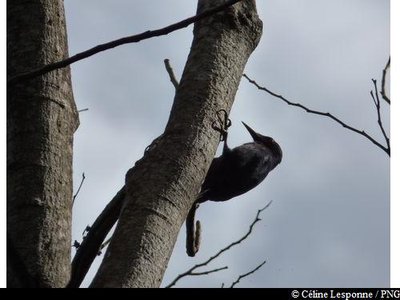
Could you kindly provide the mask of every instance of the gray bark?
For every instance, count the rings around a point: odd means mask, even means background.
[[[258,17],[254,0],[248,0],[239,3],[225,11],[195,24],[194,29],[194,38],[188,59],[174,102],[168,123],[164,133],[145,155],[126,175],[126,202],[121,214],[114,236],[91,287],[159,287],[180,228],[200,188],[217,148],[220,134],[210,127],[216,118],[216,111],[223,109],[230,111],[245,65],[250,55],[257,45],[262,33],[262,23]],[[198,10],[202,11],[212,6],[220,5],[224,0],[199,0]]]
[[[25,281],[35,282],[38,287],[63,287],[67,283],[70,273],[72,178],[72,156],[73,134],[78,126],[78,114],[74,103],[69,68],[64,68],[30,80],[8,86],[7,107],[7,222],[9,243],[13,253],[8,253],[8,287],[23,287]],[[64,58],[68,57],[66,28],[63,4],[63,0],[9,0],[7,4],[7,25],[8,77],[12,76]]]

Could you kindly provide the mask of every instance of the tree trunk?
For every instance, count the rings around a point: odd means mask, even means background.
[[[195,24],[194,29],[194,38],[190,53],[174,102],[168,123],[164,133],[148,150],[145,155],[126,175],[126,185],[127,197],[113,238],[91,287],[159,287],[181,226],[200,188],[217,148],[220,134],[211,127],[216,118],[216,112],[221,109],[230,110],[246,63],[250,55],[257,45],[262,33],[262,23],[258,18],[254,0],[245,0],[224,11]],[[222,4],[224,0],[199,0],[198,12]]]
[[[63,287],[68,282],[70,270],[71,226],[72,184],[72,156],[73,134],[79,124],[78,115],[73,98],[69,68],[64,68],[33,79],[8,86],[7,107],[7,164],[8,172],[7,185],[8,267],[8,287],[24,287],[27,283],[27,279],[37,287]],[[63,0],[9,0],[7,4],[7,25],[8,77],[68,57],[68,52]]]

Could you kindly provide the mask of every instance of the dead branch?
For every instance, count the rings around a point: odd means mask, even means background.
[[[186,27],[193,23],[222,11],[231,6],[243,0],[231,0],[219,6],[183,20],[160,29],[146,31],[142,33],[121,38],[113,41],[98,45],[92,48],[60,61],[46,65],[37,69],[16,75],[8,79],[8,84],[10,85],[45,74],[51,71],[69,66],[71,64],[106,50],[130,43],[136,43],[143,40],[159,36],[166,35],[172,32]]]
[[[73,204],[74,206],[74,203],[76,199],[76,198],[79,194],[80,191],[85,179],[86,178],[84,173],[82,173],[82,178],[79,186],[76,193],[73,196],[72,206]]]
[[[176,89],[178,88],[179,84],[179,83],[175,75],[172,67],[171,67],[169,59],[165,59],[164,62],[164,63],[166,70],[168,73],[170,80]]]
[[[82,282],[95,258],[96,258],[104,240],[111,229],[118,219],[125,196],[125,187],[123,187],[114,197],[99,216],[90,228],[82,242],[79,246],[72,262],[70,283],[68,283],[67,288],[78,288]]]
[[[275,93],[266,88],[261,86],[255,81],[250,78],[245,74],[242,74],[249,82],[255,86],[260,90],[264,91],[273,96],[283,101],[288,105],[298,107],[309,113],[313,114],[327,117],[333,120],[341,125],[345,128],[357,133],[362,136],[366,138],[381,149],[390,156],[390,148],[387,148],[372,137],[363,130],[357,129],[347,124],[328,112],[326,113],[310,109],[307,107],[299,103],[295,103],[290,101],[281,95]]]
[[[258,210],[255,218],[251,224],[246,234],[242,236],[239,240],[236,241],[231,243],[225,247],[221,249],[214,255],[204,262],[195,265],[188,270],[183,273],[179,274],[171,283],[166,286],[166,288],[170,288],[174,286],[178,281],[184,277],[189,276],[193,276],[194,271],[201,267],[207,266],[208,264],[233,247],[239,244],[250,236],[256,223],[257,223],[262,220],[259,217],[261,213],[265,210],[271,205],[272,201],[270,201],[266,206],[261,209]],[[218,271],[229,268],[227,267],[223,267],[225,268],[221,268],[212,270],[210,271],[214,272]],[[194,274],[199,275],[203,275],[205,274],[196,273]],[[208,271],[206,271],[210,273],[212,272]],[[206,272],[201,272],[204,273]]]
[[[125,199],[125,186],[120,189],[120,190],[107,205],[95,221],[92,226],[88,226],[83,233],[84,237],[82,243],[75,241],[74,246],[77,250],[72,263],[70,283],[68,283],[67,288],[78,288],[82,282],[97,255],[108,245],[111,240],[111,238],[105,242],[104,241],[107,235],[118,219]],[[143,157],[157,145],[161,137],[154,139],[150,145],[146,147]],[[135,162],[135,166],[141,162],[143,158]]]

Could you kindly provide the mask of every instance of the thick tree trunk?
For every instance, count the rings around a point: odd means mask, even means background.
[[[225,11],[195,24],[192,48],[175,98],[170,117],[164,134],[149,150],[144,157],[126,175],[127,200],[121,214],[114,236],[91,287],[159,287],[180,228],[196,196],[217,148],[220,134],[211,128],[212,124],[216,119],[216,112],[221,109],[230,110],[247,60],[261,37],[262,23],[258,18],[254,0],[248,0],[239,3]],[[225,0],[199,0],[198,11],[203,11],[213,6],[219,5]]]
[[[7,127],[7,166],[8,170],[7,187],[7,215],[9,247],[13,253],[8,253],[8,287],[25,287],[28,278],[30,283],[34,282],[39,287],[62,287],[68,282],[70,271],[72,183],[72,156],[73,134],[78,125],[78,114],[74,104],[69,67],[26,81],[8,86],[7,111],[8,122]],[[8,77],[68,57],[68,52],[63,0],[9,0],[7,4],[7,25]]]

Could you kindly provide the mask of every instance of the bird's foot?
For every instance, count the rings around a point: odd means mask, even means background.
[[[221,109],[216,112],[217,117],[217,121],[212,122],[212,128],[220,133],[220,141],[226,141],[228,133],[228,129],[232,124],[231,120],[229,118],[227,111],[223,109]]]

